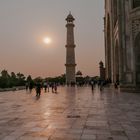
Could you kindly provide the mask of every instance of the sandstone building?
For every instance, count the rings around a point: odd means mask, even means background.
[[[140,91],[140,0],[105,0],[105,16],[104,20],[105,42],[105,57],[106,75],[106,79],[108,79],[114,82],[118,81],[120,85],[120,89],[123,91]]]

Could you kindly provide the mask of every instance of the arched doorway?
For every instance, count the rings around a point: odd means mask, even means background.
[[[136,35],[135,44],[135,62],[136,76],[136,84],[139,85],[140,85],[140,33],[138,33],[137,37]]]
[[[118,41],[116,41],[114,55],[114,82],[118,82],[119,84],[119,48]]]

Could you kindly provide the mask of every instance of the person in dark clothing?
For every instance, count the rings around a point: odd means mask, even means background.
[[[91,86],[93,92],[94,89],[94,83],[95,82],[91,81]]]
[[[40,97],[41,91],[41,85],[42,84],[38,83],[36,85],[36,96],[39,97]]]
[[[54,83],[51,83],[52,93],[54,93]]]
[[[27,91],[29,87],[29,84],[27,83],[25,84],[26,90]]]
[[[49,89],[50,85],[51,84],[47,83],[47,92],[49,92]]]
[[[29,84],[29,88],[30,94],[32,91],[33,87],[33,83],[31,81]]]
[[[44,82],[43,84],[45,93],[46,93],[47,87],[47,82]]]
[[[57,92],[57,84],[55,82],[54,86],[54,90],[56,94]]]

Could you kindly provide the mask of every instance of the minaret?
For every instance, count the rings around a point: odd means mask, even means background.
[[[66,51],[66,65],[65,63],[66,69],[66,83],[69,84],[76,83],[75,70],[76,65],[75,62],[75,51],[74,36],[74,26],[75,26],[73,22],[75,20],[73,16],[71,14],[70,12],[66,19],[67,23],[66,25],[67,31]]]

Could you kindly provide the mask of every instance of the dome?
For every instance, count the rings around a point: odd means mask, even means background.
[[[75,20],[71,13],[72,12],[70,12],[66,19],[66,21],[74,21]]]
[[[82,76],[82,72],[81,71],[77,71],[76,75]]]

